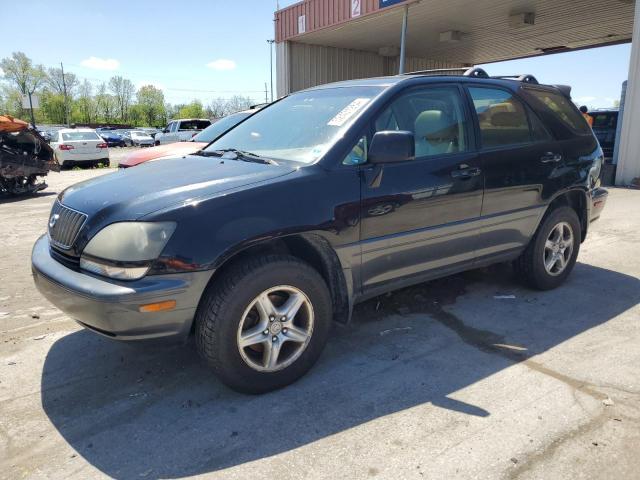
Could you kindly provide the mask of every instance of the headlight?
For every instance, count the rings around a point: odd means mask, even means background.
[[[151,223],[147,222],[122,222],[112,224],[104,228],[90,240],[83,252],[80,262],[80,268],[94,273],[112,278],[124,280],[133,280],[141,278],[146,274],[153,260],[157,259],[176,228],[176,224],[172,222]]]

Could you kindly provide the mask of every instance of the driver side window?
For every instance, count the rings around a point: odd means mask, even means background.
[[[460,93],[457,87],[443,86],[412,89],[395,100],[379,115],[374,124],[375,131],[401,130],[413,132],[415,138],[415,150],[416,158],[468,151],[468,129]]]

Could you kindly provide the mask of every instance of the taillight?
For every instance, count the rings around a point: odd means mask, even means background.
[[[74,146],[73,145],[61,144],[59,146],[60,151],[61,150],[73,150],[74,148]]]
[[[96,148],[105,149],[103,148],[108,148],[108,144],[103,142],[104,143],[100,143],[96,145]]]

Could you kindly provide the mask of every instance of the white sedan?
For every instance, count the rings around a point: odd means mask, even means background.
[[[154,146],[154,139],[150,135],[145,132],[141,130],[133,130],[127,132],[123,135],[123,139],[126,145],[133,146]]]
[[[77,165],[95,166],[99,164],[109,166],[109,151],[107,143],[92,129],[75,128],[77,129],[62,129],[57,131],[53,136],[50,144],[54,151],[59,164],[63,167],[67,167]]]

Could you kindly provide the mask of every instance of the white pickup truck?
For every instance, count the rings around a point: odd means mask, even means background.
[[[194,136],[212,124],[212,122],[208,119],[177,119],[175,120],[171,120],[165,129],[155,135],[155,145],[165,144],[190,140]]]

